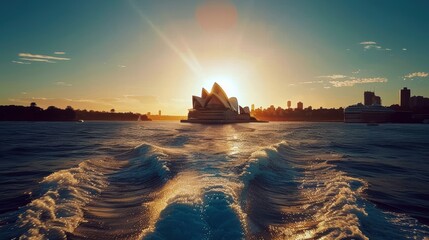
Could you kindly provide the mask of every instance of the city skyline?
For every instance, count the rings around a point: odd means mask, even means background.
[[[362,91],[375,91],[383,100],[383,105],[399,104],[398,91],[405,86],[412,90],[412,95],[429,96],[429,51],[426,44],[429,40],[429,33],[423,29],[429,24],[429,17],[425,11],[429,5],[426,1],[373,2],[369,1],[333,1],[328,5],[321,1],[306,3],[271,1],[257,2],[237,1],[185,1],[178,3],[152,3],[148,1],[98,2],[74,1],[54,2],[5,1],[0,4],[0,45],[5,47],[0,57],[0,105],[27,105],[32,101],[43,107],[54,105],[60,107],[71,106],[82,109],[129,111],[142,113],[162,111],[165,115],[185,115],[190,107],[190,96],[201,88],[211,86],[216,80],[229,94],[238,98],[242,106],[285,106],[289,99],[294,107],[300,100],[305,106],[322,107],[344,107],[362,101]]]

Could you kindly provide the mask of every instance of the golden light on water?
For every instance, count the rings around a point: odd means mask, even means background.
[[[173,203],[189,204],[190,205],[198,204],[202,202],[201,195],[203,186],[199,180],[197,182],[198,174],[194,172],[185,172],[187,173],[180,174],[173,179],[167,182],[165,186],[158,193],[155,200],[146,204],[145,204],[149,212],[149,224],[148,228],[143,231],[140,235],[139,239],[141,239],[151,232],[155,231],[155,225],[158,221],[163,210],[169,205]]]

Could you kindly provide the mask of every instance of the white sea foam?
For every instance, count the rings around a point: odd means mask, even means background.
[[[26,206],[24,207],[25,211],[19,215],[19,222],[20,226],[25,232],[21,235],[20,239],[52,239],[65,238],[67,233],[73,231],[84,219],[83,207],[96,195],[98,195],[108,184],[104,175],[120,167],[122,163],[110,158],[95,160],[88,160],[81,163],[76,167],[70,169],[57,171],[46,177],[40,183],[40,189],[37,197]]]

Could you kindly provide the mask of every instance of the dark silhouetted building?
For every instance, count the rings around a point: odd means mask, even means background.
[[[302,102],[298,102],[297,105],[297,109],[299,110],[303,110],[303,103]]]
[[[364,105],[367,106],[373,105],[373,97],[374,99],[375,93],[374,92],[366,91],[364,93]]]
[[[416,109],[429,108],[429,98],[426,98],[422,96],[414,96],[410,98],[409,99],[409,107],[412,109]],[[402,103],[402,101],[400,102]],[[401,105],[402,108],[402,104]]]
[[[161,110],[159,110],[158,113],[159,116],[161,116]]]
[[[406,109],[410,108],[410,97],[411,93],[409,88],[408,90],[405,86],[404,88],[400,90],[400,105],[401,107]]]
[[[375,96],[375,92],[367,91],[365,91],[364,94],[364,105],[366,106],[377,105],[381,105],[381,97],[380,97],[376,95]]]
[[[382,104],[381,99],[382,98],[378,96],[374,96],[373,99],[373,106],[374,104],[377,105],[381,105]]]
[[[287,101],[287,108],[290,109],[291,107],[291,101]]]
[[[252,112],[255,111],[255,105],[253,103],[251,106],[251,110]]]

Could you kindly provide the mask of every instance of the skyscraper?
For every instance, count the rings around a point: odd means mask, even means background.
[[[251,106],[251,111],[253,112],[255,109],[255,105],[253,103]]]
[[[400,105],[402,108],[407,109],[410,107],[410,95],[411,93],[409,88],[408,90],[405,86],[404,88],[400,90]]]
[[[302,102],[298,102],[297,105],[297,109],[302,110],[303,110],[303,103]]]
[[[373,100],[375,96],[375,93],[370,91],[365,91],[364,94],[364,105],[369,106],[369,105],[373,105]]]
[[[290,109],[291,107],[291,101],[287,101],[287,108]]]
[[[371,102],[375,105],[381,105],[382,104],[381,99],[381,97],[375,95],[373,98],[373,102]]]

